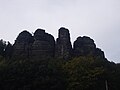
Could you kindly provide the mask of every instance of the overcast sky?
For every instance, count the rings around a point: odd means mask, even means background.
[[[109,61],[119,62],[120,63],[120,16],[120,0],[0,0],[0,39],[5,39],[3,40],[9,41],[13,43],[19,33],[24,30],[27,30],[32,33],[33,32],[38,28],[41,28],[47,30],[45,31],[51,34],[56,38],[58,34],[58,29],[61,27],[65,27],[69,29],[71,34],[71,38],[72,42],[79,36],[89,36],[94,40],[97,45],[97,47],[101,48],[105,53],[105,54]]]

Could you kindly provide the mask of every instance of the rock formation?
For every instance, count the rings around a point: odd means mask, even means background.
[[[96,48],[95,52],[95,56],[102,58],[105,58],[104,52],[100,49],[98,48]]]
[[[56,41],[56,49],[55,47],[56,51],[55,56],[61,58],[65,59],[69,59],[71,56],[72,51],[72,47],[70,39],[70,34],[68,29],[62,27],[62,28],[59,29],[59,35]]]
[[[34,40],[35,40],[33,44],[32,45],[32,55],[30,55],[34,58],[45,58],[54,57],[55,48],[54,50],[55,46],[55,41],[53,36],[45,32],[45,30],[39,29],[37,29],[34,34]]]
[[[54,57],[55,47],[55,41],[53,36],[45,32],[45,30],[39,29],[37,29],[34,34],[34,36],[32,36],[29,32],[25,31],[21,32],[18,36],[16,40],[14,45],[13,46],[14,51],[13,56],[20,57],[31,58],[35,59],[39,59],[51,57]]]
[[[98,48],[96,48],[96,46],[94,42],[94,40],[89,37],[85,36],[81,37],[78,37],[76,41],[75,40],[74,45],[73,52],[74,56],[92,56],[90,55],[95,56],[99,56],[104,58],[104,53]]]
[[[68,29],[62,27],[62,28],[59,29],[59,32],[58,37],[55,44],[55,42],[54,37],[50,34],[46,33],[45,30],[41,29],[37,29],[34,34],[33,37],[28,31],[24,31],[19,34],[13,46],[13,55],[11,56],[17,57],[21,57],[35,59],[44,59],[53,57],[57,58],[61,58],[65,60],[67,60],[71,58],[71,57],[78,56],[95,56],[105,58],[104,54],[103,50],[102,52],[99,48],[96,48],[96,46],[94,42],[94,40],[89,37],[83,36],[85,37],[78,37],[76,41],[74,42],[73,49],[72,47],[70,39],[70,34]]]
[[[17,57],[20,56],[18,57],[23,57],[27,58],[30,57],[31,50],[30,52],[31,48],[31,46],[34,40],[32,34],[31,35],[28,31],[24,31],[20,33],[15,41],[14,45],[13,46],[13,51],[14,49],[13,56]]]

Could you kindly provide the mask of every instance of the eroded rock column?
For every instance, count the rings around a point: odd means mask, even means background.
[[[55,54],[56,58],[58,58],[69,59],[71,56],[72,51],[72,47],[70,39],[70,34],[68,29],[62,27],[62,28],[59,29],[59,33],[58,37],[56,41],[56,46],[55,50],[56,48],[56,53]]]

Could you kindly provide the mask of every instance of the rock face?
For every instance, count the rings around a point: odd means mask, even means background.
[[[74,43],[74,52],[75,56],[81,56],[88,55],[92,55],[95,51],[96,45],[95,45],[93,40],[88,37],[84,37],[86,36],[82,37],[78,37],[76,41]]]
[[[8,45],[8,50],[6,47],[6,56],[8,53],[10,58],[11,56],[18,57],[30,58],[34,60],[39,59],[37,60],[44,59],[53,57],[57,58],[61,58],[65,60],[67,60],[71,58],[71,57],[78,56],[95,56],[105,58],[104,54],[103,50],[102,52],[99,48],[96,48],[96,46],[94,42],[94,40],[89,37],[83,36],[85,37],[78,37],[76,41],[74,42],[73,49],[72,48],[71,42],[70,39],[70,34],[68,29],[62,27],[62,28],[59,29],[59,34],[55,44],[55,42],[54,37],[50,34],[46,33],[45,30],[41,29],[37,29],[34,34],[33,37],[28,31],[24,31],[19,34],[13,46]],[[13,55],[10,54],[13,52]]]
[[[55,41],[53,36],[45,32],[45,30],[39,29],[37,29],[34,34],[34,40],[35,40],[33,44],[32,45],[32,55],[30,55],[34,58],[41,58],[54,57],[55,47]]]
[[[41,59],[50,57],[54,57],[55,47],[55,41],[53,36],[45,32],[45,30],[39,29],[37,29],[34,34],[34,36],[32,36],[29,32],[25,31],[21,32],[18,36],[16,40],[14,46],[13,44],[14,51],[13,56],[21,57],[30,58],[37,59]]]
[[[95,56],[99,56],[104,58],[104,54],[100,49],[96,48],[96,46],[94,42],[94,40],[89,37],[84,36],[82,37],[78,37],[76,41],[74,42],[74,46],[73,50],[74,56],[92,56],[90,55]]]
[[[34,40],[32,35],[27,31],[24,31],[20,33],[17,38],[13,46],[13,51],[14,49],[13,56],[19,57],[17,56],[22,57],[26,57],[26,58],[30,57],[31,50],[30,52],[31,48],[31,46]]]
[[[72,47],[70,39],[70,34],[68,29],[62,27],[62,28],[59,29],[59,35],[56,41],[56,49],[55,47],[56,51],[55,56],[58,58],[69,59],[71,56],[72,51]]]
[[[103,58],[105,58],[104,52],[100,49],[98,48],[96,48],[95,52],[95,56]]]

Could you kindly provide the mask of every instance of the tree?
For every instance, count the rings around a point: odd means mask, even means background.
[[[11,43],[9,41],[7,45],[6,44],[5,52],[5,56],[8,60],[9,59],[12,57],[13,50],[13,47]]]
[[[5,46],[6,48],[6,42],[1,39],[0,42],[0,55],[3,56],[4,56]]]
[[[97,87],[97,90],[105,90],[104,78],[104,74],[105,70],[104,70],[103,66],[96,66],[95,62],[96,64],[96,62],[95,58],[91,57],[78,57],[80,58],[75,58],[72,60],[66,63],[64,67],[66,71],[66,72],[68,75],[67,79],[68,83],[68,85],[67,89],[70,90],[96,90]]]

